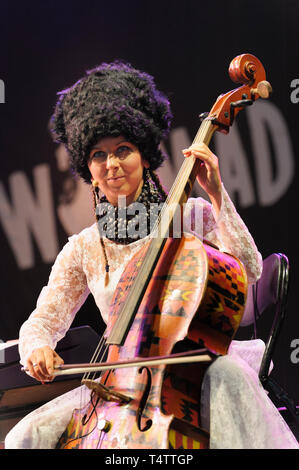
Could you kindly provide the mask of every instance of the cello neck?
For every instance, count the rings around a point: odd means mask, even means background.
[[[201,162],[191,155],[190,157],[185,159],[171,189],[165,205],[165,210],[167,210],[167,206],[172,205],[181,205],[186,202],[190,195]],[[203,121],[192,143],[192,144],[199,143],[204,143],[208,146],[214,133],[217,129],[217,127],[210,118],[203,119]],[[163,219],[163,212],[164,208],[163,206],[161,216]]]

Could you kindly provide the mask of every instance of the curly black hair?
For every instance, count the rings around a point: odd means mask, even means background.
[[[101,137],[115,137],[121,135],[137,146],[143,158],[148,161],[152,170],[157,169],[162,163],[165,157],[159,147],[161,140],[168,136],[172,116],[168,99],[164,94],[157,90],[153,77],[132,67],[130,64],[118,60],[111,63],[103,63],[94,69],[87,71],[85,76],[69,88],[58,93],[59,97],[51,121],[51,130],[55,141],[64,144],[70,156],[71,166],[87,183],[91,183],[91,177],[87,163],[90,150]]]

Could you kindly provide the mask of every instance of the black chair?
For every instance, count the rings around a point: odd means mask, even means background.
[[[256,284],[250,286],[245,310],[241,324],[241,328],[249,325],[253,325],[253,338],[258,338],[257,327],[257,323],[262,313],[270,308],[274,309],[274,316],[271,328],[265,343],[266,345],[261,364],[259,374],[259,378],[263,386],[267,391],[270,398],[278,409],[283,410],[287,410],[288,414],[283,416],[297,438],[299,438],[299,409],[296,405],[293,398],[273,379],[269,373],[272,358],[279,335],[282,329],[285,318],[289,285],[289,261],[285,254],[275,253],[267,257],[263,262],[263,270],[262,275]]]

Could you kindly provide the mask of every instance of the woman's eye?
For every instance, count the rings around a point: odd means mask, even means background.
[[[112,154],[116,157],[120,159],[125,159],[132,151],[132,149],[126,145],[120,145]],[[96,160],[100,162],[104,162],[107,160],[108,154],[107,152],[99,150],[97,150],[90,156],[91,160]]]
[[[107,156],[107,153],[102,151],[98,151],[94,153],[91,158],[94,159],[98,159],[103,161],[106,160]]]
[[[115,152],[115,155],[120,158],[124,158],[128,156],[131,151],[131,149],[129,147],[124,145],[117,148]]]

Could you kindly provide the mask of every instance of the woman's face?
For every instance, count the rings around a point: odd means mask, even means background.
[[[89,157],[88,166],[92,177],[90,181],[96,182],[103,193],[111,204],[117,205],[118,201],[118,196],[126,196],[126,203],[129,204],[137,199],[141,191],[143,183],[143,169],[149,167],[148,162],[144,161],[137,147],[124,139],[123,135],[116,137],[106,137],[99,140],[91,150]]]

